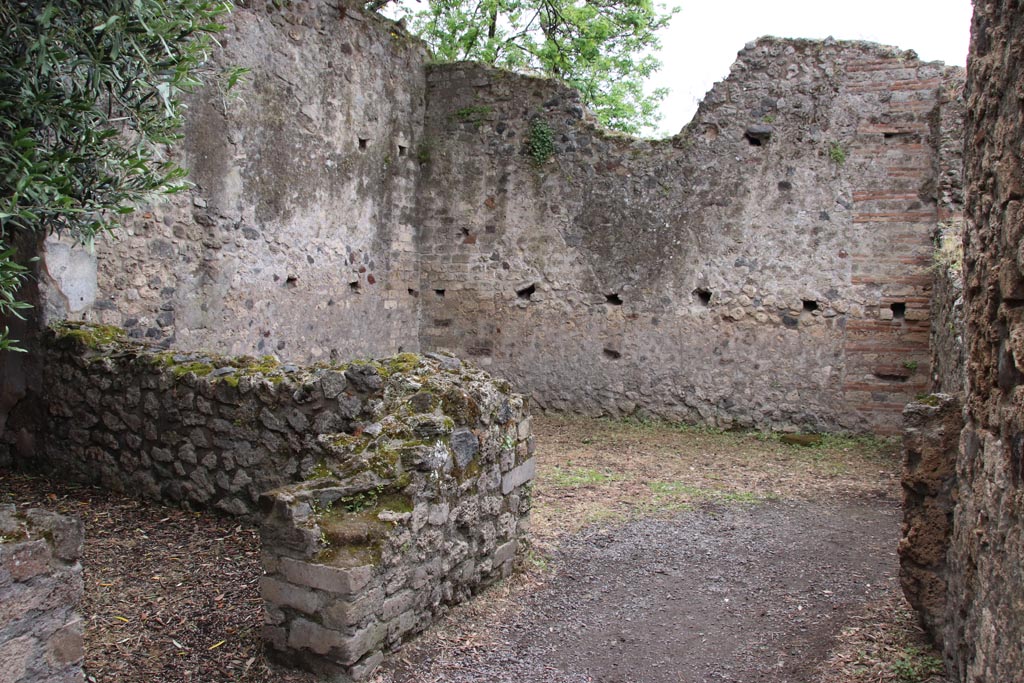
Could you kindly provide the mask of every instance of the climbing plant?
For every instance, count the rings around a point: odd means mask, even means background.
[[[553,156],[555,151],[553,131],[546,121],[538,117],[531,121],[527,143],[527,149],[530,156],[534,163],[539,166],[545,163]]]
[[[152,194],[180,191],[185,171],[164,156],[164,146],[178,139],[182,124],[181,94],[198,85],[216,34],[224,28],[216,20],[232,6],[230,2],[203,0],[0,0],[0,315],[19,315],[27,306],[16,294],[27,275],[25,256],[10,248],[12,237],[19,231],[37,234],[62,233],[86,245],[114,226],[116,218]],[[0,333],[0,350],[15,348],[6,327]],[[225,75],[229,88],[241,75],[241,69]]]

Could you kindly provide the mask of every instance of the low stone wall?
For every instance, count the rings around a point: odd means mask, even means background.
[[[19,514],[14,505],[2,505],[0,509],[0,680],[4,683],[69,683],[83,681],[82,664],[83,655],[82,622],[76,611],[83,592],[82,569],[78,561],[82,549],[83,531],[79,520],[36,509]]]
[[[422,378],[448,373],[462,382],[441,404],[443,410],[458,410],[482,400],[474,391],[502,391],[505,400],[520,403],[505,383],[497,383],[449,356],[421,357],[410,353],[379,361],[360,361],[300,367],[279,362],[272,357],[236,357],[165,351],[127,339],[119,328],[70,323],[53,327],[45,344],[44,385],[46,423],[31,459],[17,463],[26,468],[58,473],[65,479],[96,484],[171,503],[216,508],[232,515],[253,515],[260,493],[311,477],[330,454],[338,435],[353,434],[382,419],[383,396]]]
[[[944,639],[944,623],[946,606],[947,560],[955,502],[956,462],[963,420],[960,401],[955,397],[943,394],[934,394],[920,401],[908,404],[904,411],[905,427],[903,438],[904,459],[902,477],[904,521],[899,549],[900,561],[900,580],[905,595],[918,614],[922,625],[940,649]]]
[[[527,537],[531,482],[535,469],[530,423],[518,398],[509,399],[504,390],[481,373],[467,375],[452,358],[441,373],[425,380],[410,374],[384,392],[382,418],[350,436],[339,437],[324,445],[325,457],[312,480],[271,491],[261,497],[263,562],[267,574],[260,583],[266,606],[265,640],[281,660],[324,674],[359,680],[369,675],[387,651],[426,627],[446,606],[463,601],[483,586],[509,575]],[[467,379],[474,399],[463,392]]]

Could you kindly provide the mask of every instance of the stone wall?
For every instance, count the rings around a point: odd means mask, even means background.
[[[47,323],[67,316],[124,327],[129,334],[183,350],[216,349],[231,355],[276,353],[300,363],[417,351],[418,269],[415,244],[414,191],[419,165],[414,155],[422,140],[426,50],[391,22],[331,0],[297,0],[285,3],[257,0],[235,8],[227,20],[217,64],[250,68],[241,85],[227,93],[219,80],[190,99],[183,144],[171,152],[175,161],[190,170],[191,192],[140,210],[115,237],[98,241],[91,288],[87,285],[89,257],[67,244],[52,242],[48,247],[41,278],[54,305]]]
[[[252,517],[261,508],[265,577],[261,586],[268,605],[268,641],[283,659],[319,670],[358,676],[373,669],[386,651],[427,626],[439,612],[508,573],[527,542],[531,482],[535,471],[530,420],[522,398],[507,384],[448,355],[407,353],[381,360],[299,366],[279,363],[270,356],[256,358],[170,351],[129,339],[119,328],[66,321],[52,329],[45,341],[43,386],[48,429],[23,465],[59,474],[62,479],[94,483],[154,499]]]
[[[192,99],[184,144],[171,153],[193,172],[194,191],[139,212],[116,240],[100,243],[93,287],[89,259],[57,240],[47,244],[40,286],[48,315],[115,324],[167,348],[288,357],[306,363],[429,349],[451,351],[511,379],[544,408],[614,415],[638,413],[717,425],[781,429],[897,431],[903,404],[932,385],[928,349],[933,231],[959,199],[956,147],[960,70],[918,61],[913,54],[866,43],[762,39],[741,51],[729,77],[710,91],[691,124],[669,141],[637,140],[598,129],[573,91],[557,83],[465,64],[425,67],[425,50],[399,26],[332,0],[254,3],[233,12],[219,62],[253,69],[244,86],[227,94],[214,85]],[[552,158],[530,156],[532,137],[550,135]]]
[[[941,197],[956,181],[944,173],[954,165],[940,152],[946,93],[957,90],[961,72],[874,44],[763,39],[742,50],[729,78],[711,89],[692,123],[671,140],[645,142],[597,130],[575,93],[561,85],[465,64],[430,67],[426,131],[431,151],[419,189],[418,211],[423,229],[421,347],[450,349],[512,379],[544,407],[616,415],[638,412],[726,426],[896,431],[904,403],[930,386],[928,345],[933,241]],[[550,159],[533,159],[530,140],[549,131],[555,152]]]
[[[936,265],[931,311],[932,317],[931,344],[931,366],[932,378],[931,391],[941,393],[963,395],[965,388],[965,364],[963,298],[963,279],[962,264],[947,264],[939,261]],[[961,239],[962,233],[958,229],[954,239]]]
[[[468,402],[460,394],[467,385],[457,361],[448,359],[445,371],[420,384],[411,382],[384,396],[386,419],[358,435],[332,442],[329,463],[313,480],[269,492],[261,499],[264,576],[260,587],[267,606],[266,640],[278,658],[323,674],[342,674],[358,680],[367,677],[384,655],[430,624],[449,605],[461,602],[482,587],[509,574],[527,539],[531,481],[535,470],[530,424],[519,399],[510,400],[502,388],[476,372],[470,382],[475,399]],[[453,419],[422,412],[439,403],[457,405]]]
[[[931,309],[931,392],[962,395],[965,390],[965,381],[963,299],[963,166],[965,102],[962,87],[945,88],[941,91],[942,105],[933,125],[938,131],[938,225],[935,236],[936,246],[933,264],[934,278]]]
[[[947,555],[956,499],[956,464],[960,433],[963,426],[960,399],[946,394],[933,394],[921,401],[908,404],[904,412],[905,426],[903,437],[903,468],[901,481],[903,490],[903,527],[899,547],[901,584],[908,601],[918,613],[924,628],[941,649],[946,615]]]
[[[1024,234],[1024,73],[1024,9],[1018,0],[978,0],[975,5],[967,86],[968,112],[965,127],[966,236],[964,257],[967,376],[966,422],[957,464],[958,496],[951,542],[945,656],[954,681],[1018,681],[1024,668],[1024,474],[1024,252],[1020,251]]]
[[[83,593],[82,568],[78,561],[82,549],[83,529],[79,520],[36,509],[18,512],[14,505],[0,505],[0,681],[7,683],[79,683],[83,681],[82,662],[83,658],[82,621],[76,612]]]
[[[92,483],[171,503],[216,508],[233,515],[252,515],[260,495],[267,490],[312,476],[332,455],[332,443],[342,435],[373,428],[384,416],[381,398],[417,380],[408,373],[429,374],[448,364],[468,382],[477,376],[456,359],[438,355],[436,360],[405,353],[385,360],[300,366],[279,363],[271,357],[235,357],[161,350],[125,338],[119,329],[67,323],[51,333],[42,387],[48,428],[37,444],[36,454],[21,465],[56,473],[66,479]],[[425,400],[423,412],[471,410],[478,400],[474,384],[445,393],[443,402]],[[444,415],[438,414],[439,434],[449,432]],[[508,394],[508,401],[522,401]]]

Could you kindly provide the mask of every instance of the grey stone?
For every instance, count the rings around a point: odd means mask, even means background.
[[[517,551],[518,543],[516,540],[512,540],[499,546],[495,551],[493,557],[493,561],[494,565],[500,565],[514,558]]]
[[[349,600],[328,600],[322,608],[320,613],[322,622],[327,627],[340,629],[357,625],[378,612],[382,607],[384,600],[384,592],[380,587],[372,589],[355,599]]]
[[[321,604],[320,598],[316,591],[303,587],[294,585],[269,576],[260,577],[260,592],[264,600],[279,607],[289,607],[311,616],[316,614]]]
[[[764,142],[770,140],[775,131],[773,126],[766,124],[754,124],[747,127],[745,131],[745,136],[752,139]]]
[[[444,370],[455,371],[459,370],[462,366],[462,362],[457,358],[453,356],[429,352],[424,354],[424,356],[438,362]]]
[[[377,369],[371,365],[356,364],[352,364],[344,373],[347,380],[356,390],[365,393],[372,393],[380,390],[383,386],[383,381]]]
[[[343,372],[327,371],[319,379],[322,392],[327,399],[336,399],[346,388],[348,383]]]
[[[381,617],[384,621],[388,621],[410,610],[414,604],[415,592],[411,590],[406,589],[389,596],[383,603],[381,611]]]
[[[536,462],[535,458],[531,458],[504,475],[502,481],[502,491],[503,495],[507,495],[520,486],[533,480],[536,473]]]
[[[467,428],[461,428],[453,431],[450,438],[451,447],[455,457],[456,465],[460,468],[465,468],[473,459],[479,451],[479,439],[473,431]]]
[[[285,578],[293,583],[341,595],[351,595],[361,590],[366,586],[373,574],[373,569],[370,565],[352,568],[342,568],[319,564],[304,562],[285,557],[281,561],[281,570]]]
[[[278,416],[272,412],[268,408],[264,408],[260,411],[259,418],[260,422],[268,429],[279,432],[284,432],[287,428],[284,421]]]

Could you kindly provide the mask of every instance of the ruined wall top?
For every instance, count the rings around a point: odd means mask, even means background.
[[[746,46],[728,78],[714,87],[683,132],[667,140],[641,140],[600,130],[581,105],[579,95],[561,84],[468,64],[433,66],[428,72],[427,124],[434,142],[418,188],[424,293],[420,345],[466,354],[512,378],[545,407],[603,414],[646,412],[672,419],[785,429],[898,429],[903,403],[929,386],[928,341],[933,237],[943,196],[955,183],[940,184],[940,149],[947,140],[942,113],[962,79],[962,70],[919,61],[912,53],[866,43],[765,38]],[[532,143],[537,135],[549,138],[551,154],[538,160]]]

